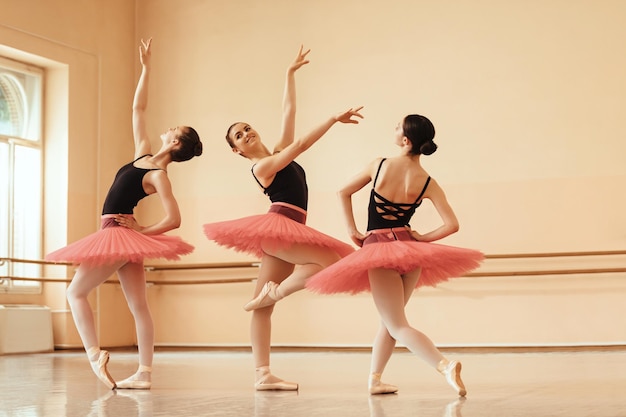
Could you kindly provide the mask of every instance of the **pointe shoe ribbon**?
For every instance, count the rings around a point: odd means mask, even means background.
[[[116,384],[107,369],[107,365],[110,359],[108,351],[104,350],[100,350],[97,360],[89,361],[93,371],[96,375],[105,385],[111,389],[116,389]]]
[[[277,290],[279,285],[272,281],[267,281],[264,285],[258,295],[244,306],[244,311],[250,311],[261,308],[269,306],[274,304],[281,298],[278,294]]]
[[[462,366],[460,362],[454,360],[447,362],[443,359],[437,368],[440,373],[445,377],[448,384],[457,392],[460,397],[466,397],[467,392],[460,375]]]

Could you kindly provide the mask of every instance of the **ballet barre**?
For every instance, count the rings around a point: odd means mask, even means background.
[[[151,265],[144,266],[144,269],[148,272],[161,271],[184,270],[218,269],[247,268],[256,268],[260,266],[260,262],[231,262],[229,263],[209,263],[187,264],[173,264]]]
[[[44,260],[39,260],[25,259],[6,257],[0,257],[0,267],[5,265],[5,263],[19,263],[26,264],[49,265],[53,265],[70,266],[71,263],[56,262],[52,262]],[[45,278],[39,277],[35,278],[27,277],[19,277],[8,275],[0,275],[0,284],[6,281],[21,281],[44,282],[64,282],[68,283],[72,281],[70,279],[50,278]]]
[[[33,264],[46,265],[60,265],[71,266],[73,263],[61,262],[54,262],[43,260],[36,260],[24,259],[5,257],[0,257],[0,266],[3,266],[6,262],[21,263]]]
[[[261,264],[258,262],[231,262],[229,263],[178,264],[145,265],[143,269],[147,272],[152,272],[182,270],[192,270],[258,268]],[[146,280],[146,283],[152,285],[190,285],[213,284],[253,282],[256,278],[227,278],[225,279],[209,279],[177,280]],[[18,263],[33,264],[53,266],[70,266],[74,265],[73,263],[13,258],[0,257],[0,267],[7,263]],[[24,277],[20,277],[8,275],[0,275],[0,283],[6,280],[25,281],[30,281],[46,283],[70,283],[71,279],[64,278]],[[109,279],[103,284],[119,284],[119,280],[115,279]]]
[[[146,284],[157,286],[158,285],[189,285],[212,284],[237,283],[253,282],[257,278],[229,278],[227,279],[190,280],[146,280]],[[19,277],[4,275],[0,276],[0,282],[13,280],[14,281],[28,281],[48,283],[70,283],[72,279],[52,278],[41,278]],[[115,279],[110,279],[103,282],[103,284],[120,284],[119,280]]]
[[[598,274],[611,273],[622,273],[626,272],[626,268],[621,268],[598,268],[566,269],[529,270],[519,271],[501,271],[479,272],[473,272],[462,276],[464,277],[492,277],[515,276],[535,276],[558,275]]]
[[[590,251],[568,252],[557,252],[535,253],[524,253],[502,254],[490,254],[485,255],[485,259],[509,259],[532,258],[543,258],[566,257],[576,257],[601,256],[626,255],[626,250],[611,250],[607,251]]]
[[[479,271],[469,273],[463,276],[468,278],[487,277],[504,277],[509,276],[513,277],[532,276],[567,275],[626,273],[626,267],[611,267],[607,268],[577,268],[539,269],[499,271]],[[256,269],[260,268],[260,261],[252,262],[205,263],[185,264],[165,264],[145,265],[144,270],[149,273],[154,272],[229,269]],[[626,256],[626,250],[609,250],[604,251],[553,252],[541,253],[485,254],[485,260],[549,258],[561,258],[607,256]],[[146,284],[157,285],[192,285],[253,282],[257,278],[228,278],[224,279],[151,280],[147,280]],[[0,267],[8,262],[58,266],[71,266],[73,263],[56,262],[0,257]],[[0,275],[0,281],[13,280],[64,283],[69,283],[72,279],[54,278],[38,278],[18,277],[7,275]],[[114,279],[103,282],[107,284],[119,284],[119,280]]]
[[[468,273],[463,277],[497,277],[508,276],[512,277],[523,276],[567,275],[593,274],[622,273],[626,272],[626,267],[614,267],[610,268],[596,267],[594,268],[577,268],[543,269],[518,270],[508,271],[479,271]],[[626,250],[607,250],[603,251],[583,251],[561,252],[527,253],[495,254],[486,254],[484,259],[499,260],[531,259],[562,258],[616,256],[622,256],[626,255]]]
[[[186,264],[172,264],[150,265],[143,266],[146,272],[175,271],[207,270],[224,269],[244,269],[253,268],[258,269],[260,262],[232,262],[228,263],[208,263]],[[230,283],[243,283],[256,281],[256,278],[235,278],[213,279],[171,280],[155,280],[147,282],[153,285],[196,285],[207,284]]]

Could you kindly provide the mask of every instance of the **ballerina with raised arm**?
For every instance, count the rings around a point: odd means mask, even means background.
[[[336,123],[357,124],[362,107],[352,108],[329,117],[302,138],[295,139],[295,115],[296,111],[295,72],[310,61],[306,58],[310,51],[300,48],[296,58],[287,70],[283,101],[283,114],[281,135],[271,152],[262,141],[259,134],[248,123],[236,122],[227,129],[226,139],[233,152],[252,161],[252,176],[271,201],[268,213],[204,225],[204,231],[207,237],[221,245],[256,256],[262,261],[253,299],[244,306],[245,310],[252,311],[251,341],[256,371],[255,390],[298,390],[298,384],[284,381],[270,373],[271,317],[275,302],[303,288],[307,278],[355,250],[352,246],[305,225],[307,215],[308,191],[304,169],[294,160],[312,146]]]
[[[142,70],[135,93],[132,112],[133,135],[135,148],[133,160],[119,169],[105,199],[101,217],[101,229],[65,247],[48,254],[45,259],[56,261],[71,262],[79,265],[67,291],[67,297],[74,320],[93,370],[100,380],[110,388],[150,389],[154,344],[154,329],[146,294],[146,284],[143,262],[144,258],[164,258],[170,260],[179,260],[180,256],[191,253],[194,247],[176,236],[168,236],[163,233],[179,228],[181,221],[181,216],[167,172],[168,165],[172,162],[182,162],[202,154],[202,144],[196,131],[187,125],[169,129],[160,135],[161,145],[157,152],[153,154],[146,126],[146,110],[148,102],[148,88],[151,65],[151,39],[139,45],[139,54]],[[110,353],[100,348],[88,295],[114,273],[118,275],[122,289],[135,322],[140,365],[135,375],[116,383],[107,370]],[[134,217],[134,208],[140,200],[152,194],[158,194],[165,214],[158,222],[142,227]]]

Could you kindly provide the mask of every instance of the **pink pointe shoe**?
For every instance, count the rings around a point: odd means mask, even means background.
[[[140,365],[138,371],[133,375],[117,383],[117,389],[126,389],[149,390],[151,387],[151,379],[146,380],[144,379],[140,379],[139,376],[142,373],[146,373],[150,374],[152,369],[151,367]]]
[[[244,311],[250,311],[272,305],[282,298],[278,294],[278,284],[272,281],[267,281],[264,285],[258,295],[244,306]]]
[[[116,384],[107,369],[107,365],[109,361],[109,355],[108,351],[100,350],[98,357],[94,360],[90,360],[90,364],[93,371],[96,375],[105,385],[111,389],[116,389]]]
[[[273,375],[269,372],[269,368],[265,367],[257,369],[257,379],[255,383],[255,387],[256,391],[266,391],[270,390],[283,391],[297,391],[299,387],[297,383],[285,381]]]
[[[388,384],[381,382],[380,377],[381,379],[381,373],[372,373],[369,378],[368,387],[369,393],[373,395],[386,394],[392,394],[398,392],[398,387],[394,385]]]
[[[283,391],[298,391],[299,387],[297,383],[280,380],[280,381],[273,382],[269,383],[270,382],[256,381],[255,386],[256,391],[266,391],[270,390]]]
[[[466,389],[461,379],[460,375],[462,366],[460,362],[456,361],[457,360],[448,361],[444,359],[438,365],[437,369],[446,379],[448,383],[457,393],[461,397],[465,397],[467,393]]]

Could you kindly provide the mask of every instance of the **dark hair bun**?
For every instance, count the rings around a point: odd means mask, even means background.
[[[421,145],[419,150],[421,154],[425,155],[429,155],[433,153],[437,150],[438,146],[434,143],[435,142],[431,140],[426,142]]]
[[[202,142],[198,141],[195,146],[194,150],[194,154],[195,156],[199,156],[201,155],[203,151],[203,147]]]

